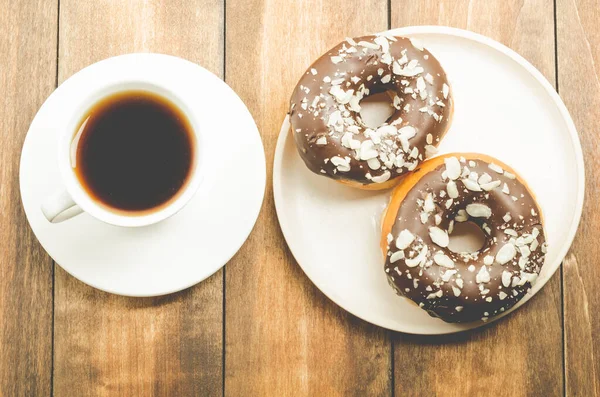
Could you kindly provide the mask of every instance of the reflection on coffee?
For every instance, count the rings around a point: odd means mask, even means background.
[[[194,160],[195,140],[191,125],[183,112],[167,99],[156,94],[144,91],[127,91],[108,96],[93,106],[83,117],[72,144],[72,165],[76,175],[82,186],[95,200],[111,209],[121,212],[148,212],[159,209],[173,201],[189,180]]]

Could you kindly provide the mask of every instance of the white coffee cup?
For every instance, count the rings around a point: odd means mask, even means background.
[[[150,225],[161,221],[175,214],[187,204],[197,191],[203,179],[202,174],[202,150],[204,146],[197,121],[189,109],[189,105],[167,88],[152,81],[139,79],[121,81],[99,89],[92,93],[73,111],[67,128],[62,132],[58,144],[58,164],[64,186],[58,191],[43,202],[41,209],[48,221],[55,223],[64,221],[85,212],[101,221],[117,226],[130,227],[137,227]],[[146,211],[139,213],[114,210],[92,198],[81,184],[74,171],[72,164],[72,152],[76,146],[76,130],[91,107],[108,96],[121,92],[134,91],[146,91],[162,97],[173,103],[187,118],[193,132],[194,144],[194,155],[192,169],[186,183],[174,197],[165,205],[160,206],[155,210]]]

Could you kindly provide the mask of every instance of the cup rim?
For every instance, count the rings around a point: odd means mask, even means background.
[[[104,222],[112,225],[126,227],[140,227],[155,224],[172,216],[178,212],[191,200],[203,181],[202,166],[204,145],[198,121],[185,101],[173,91],[152,81],[141,79],[126,79],[105,85],[87,94],[72,113],[68,126],[62,134],[58,144],[58,160],[61,176],[67,191],[71,196],[73,200],[83,211]],[[86,191],[77,177],[71,165],[71,145],[76,133],[76,129],[89,109],[108,96],[129,91],[145,91],[162,97],[175,105],[183,114],[191,126],[193,137],[195,141],[193,165],[186,183],[174,198],[157,210],[150,209],[139,214],[115,210],[99,202],[90,196]]]

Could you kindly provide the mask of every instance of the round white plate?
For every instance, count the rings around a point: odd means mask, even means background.
[[[171,293],[187,288],[205,279],[221,268],[237,251],[247,238],[256,220],[263,200],[266,177],[264,150],[257,128],[248,110],[238,96],[220,79],[197,64],[175,57],[157,54],[129,54],[104,60],[81,70],[66,81],[47,99],[32,122],[23,147],[20,168],[20,185],[23,204],[29,223],[42,246],[59,265],[76,278],[101,290],[128,296],[153,296]],[[91,90],[114,81],[150,73],[187,103],[195,104],[191,108],[205,133],[205,179],[194,197],[183,210],[165,221],[144,228],[125,228],[108,225],[84,214],[62,223],[50,224],[39,209],[43,200],[62,187],[57,160],[57,138],[68,122],[69,112]],[[231,179],[242,171],[244,178]]]
[[[488,38],[467,31],[445,27],[423,26],[391,30],[393,34],[418,38],[442,63],[452,84],[455,102],[454,122],[440,147],[440,153],[457,152],[477,152],[489,154],[512,166],[528,181],[544,212],[549,249],[544,267],[536,284],[531,291],[516,307],[520,306],[541,288],[558,268],[574,237],[581,215],[584,192],[584,170],[582,152],[577,133],[566,108],[553,88],[537,69],[512,50]],[[390,192],[368,192],[349,188],[308,171],[296,151],[286,118],[278,140],[274,165],[274,197],[280,224],[291,251],[304,271],[320,290],[341,307],[366,321],[393,330],[417,334],[445,334],[473,328],[484,323],[450,324],[429,316],[425,311],[396,296],[387,282],[383,269],[383,260],[379,249],[380,217],[388,201]]]

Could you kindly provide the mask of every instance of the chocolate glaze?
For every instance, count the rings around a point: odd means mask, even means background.
[[[474,157],[460,162],[462,174],[455,182],[459,194],[447,208],[449,178],[446,165],[442,165],[423,176],[402,201],[391,234],[388,238],[388,252],[385,265],[388,280],[397,293],[414,301],[431,315],[449,322],[467,322],[486,319],[501,313],[514,305],[524,296],[536,279],[544,262],[546,245],[540,209],[526,186],[507,172],[499,173],[490,168],[489,163]],[[468,216],[468,221],[474,222],[484,230],[485,242],[481,250],[469,255],[458,254],[433,242],[429,228],[436,226],[436,214],[439,215],[437,227],[444,231],[452,231],[451,223],[463,220],[467,206],[474,203],[484,204],[492,210],[489,218]],[[488,191],[473,191],[466,188],[462,179],[474,172],[478,180],[485,173],[491,177],[492,185],[481,185],[489,188],[500,180],[500,185]],[[392,264],[393,255],[399,256],[396,241],[402,230],[407,230],[416,238],[404,251],[405,259],[396,259]],[[516,247],[516,255],[504,264],[499,263],[508,257],[498,252],[509,242]],[[409,267],[407,258],[414,258],[425,246],[429,249],[420,265]],[[454,262],[454,268],[440,266],[434,259],[434,254],[444,254]],[[433,199],[434,209],[422,221],[421,217],[425,210],[428,194]],[[510,248],[503,252],[510,257]]]
[[[292,95],[289,114],[293,133],[300,156],[312,172],[332,178],[355,181],[365,185],[384,182],[413,170],[422,160],[433,153],[449,126],[452,113],[452,101],[449,85],[444,71],[435,57],[417,43],[406,38],[386,36],[364,36],[342,42],[314,62],[299,81]],[[368,95],[386,91],[392,97],[396,111],[382,126],[374,130],[367,127],[360,118],[360,100]],[[402,127],[414,127],[414,132],[404,129],[405,137],[409,137],[403,146],[400,138]]]

